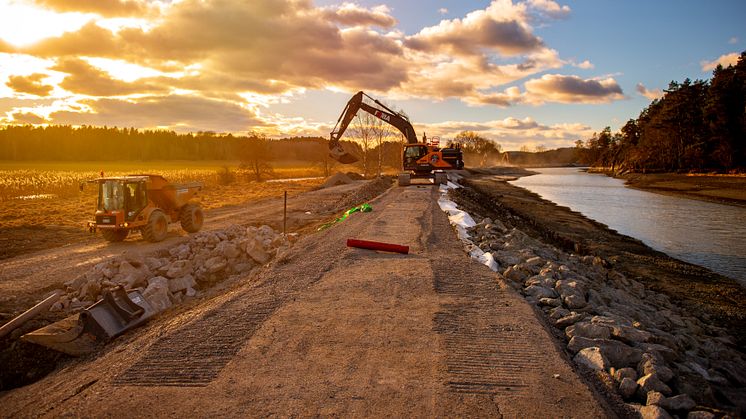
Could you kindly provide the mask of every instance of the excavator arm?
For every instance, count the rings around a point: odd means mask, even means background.
[[[348,127],[357,112],[361,109],[395,127],[405,136],[408,144],[416,144],[418,141],[413,127],[407,118],[402,114],[392,110],[377,100],[367,95],[363,92],[359,91],[348,102],[344,110],[340,116],[330,136],[329,148],[331,157],[344,164],[348,164],[353,163],[358,160],[357,158],[343,149],[339,141]],[[380,109],[363,102],[363,96],[371,99],[374,103],[383,109]]]

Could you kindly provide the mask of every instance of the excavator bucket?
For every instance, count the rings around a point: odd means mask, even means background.
[[[335,160],[343,164],[350,164],[354,163],[359,160],[359,159],[350,153],[344,150],[340,143],[330,148],[329,156]]]
[[[78,314],[69,317],[22,336],[21,339],[53,349],[74,356],[84,355],[95,351],[112,338],[130,329],[143,323],[156,313],[138,290],[132,290],[127,292],[119,286],[110,292],[105,292],[103,298]]]

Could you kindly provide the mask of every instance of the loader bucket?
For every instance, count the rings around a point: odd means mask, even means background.
[[[333,159],[343,164],[350,164],[354,163],[359,160],[359,159],[350,153],[344,150],[341,144],[337,144],[337,145],[331,148],[329,154]]]
[[[117,336],[126,331],[143,323],[152,316],[155,312],[139,291],[135,290],[125,292],[123,288],[119,287],[109,292],[105,292],[103,298],[78,314],[69,317],[22,336],[23,340],[34,343],[74,356],[84,355],[95,351],[112,338]]]

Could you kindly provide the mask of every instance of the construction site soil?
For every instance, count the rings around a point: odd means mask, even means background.
[[[17,340],[20,335],[56,319],[53,313],[43,315],[0,341],[0,363],[3,367],[0,417],[119,416],[125,411],[140,416],[378,416],[633,417],[637,415],[593,373],[569,361],[564,339],[540,310],[527,302],[506,279],[469,258],[437,203],[438,190],[429,184],[390,188],[392,180],[347,182],[299,195],[289,201],[289,231],[301,233],[301,238],[286,254],[245,278],[233,278],[202,291],[199,297],[168,311],[107,345],[100,353],[73,359]],[[462,182],[466,187],[449,194],[464,210],[495,219],[509,217],[513,225],[537,239],[578,254],[598,256],[611,267],[661,293],[735,336],[739,348],[745,347],[743,302],[746,292],[733,281],[651,250],[643,244],[501,180],[527,173],[517,168],[470,173]],[[100,261],[129,251],[148,255],[188,239],[174,231],[164,243],[127,242],[117,244],[85,243],[18,256],[0,261],[0,308],[3,322]],[[232,224],[249,225],[267,224],[281,230],[281,202],[274,198],[208,212],[206,229],[220,229]],[[410,255],[381,253],[344,247],[347,237],[410,245]],[[349,207],[369,200],[374,208],[318,233],[315,229]]]

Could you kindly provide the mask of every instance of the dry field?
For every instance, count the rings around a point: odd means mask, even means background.
[[[238,163],[214,162],[175,162],[121,163],[99,162],[67,163],[38,163],[0,162],[0,260],[27,252],[62,245],[69,242],[90,237],[84,227],[86,222],[92,218],[96,203],[96,190],[94,185],[88,185],[81,193],[79,186],[81,182],[99,177],[102,170],[107,177],[137,173],[153,173],[162,175],[171,182],[201,181],[205,185],[198,199],[206,210],[279,195],[286,191],[291,195],[316,187],[323,181],[319,178],[302,180],[277,182],[254,182],[248,172],[236,168]],[[282,179],[317,177],[321,175],[319,168],[288,164],[274,168],[273,178]],[[226,166],[233,178],[230,183],[225,181]]]

